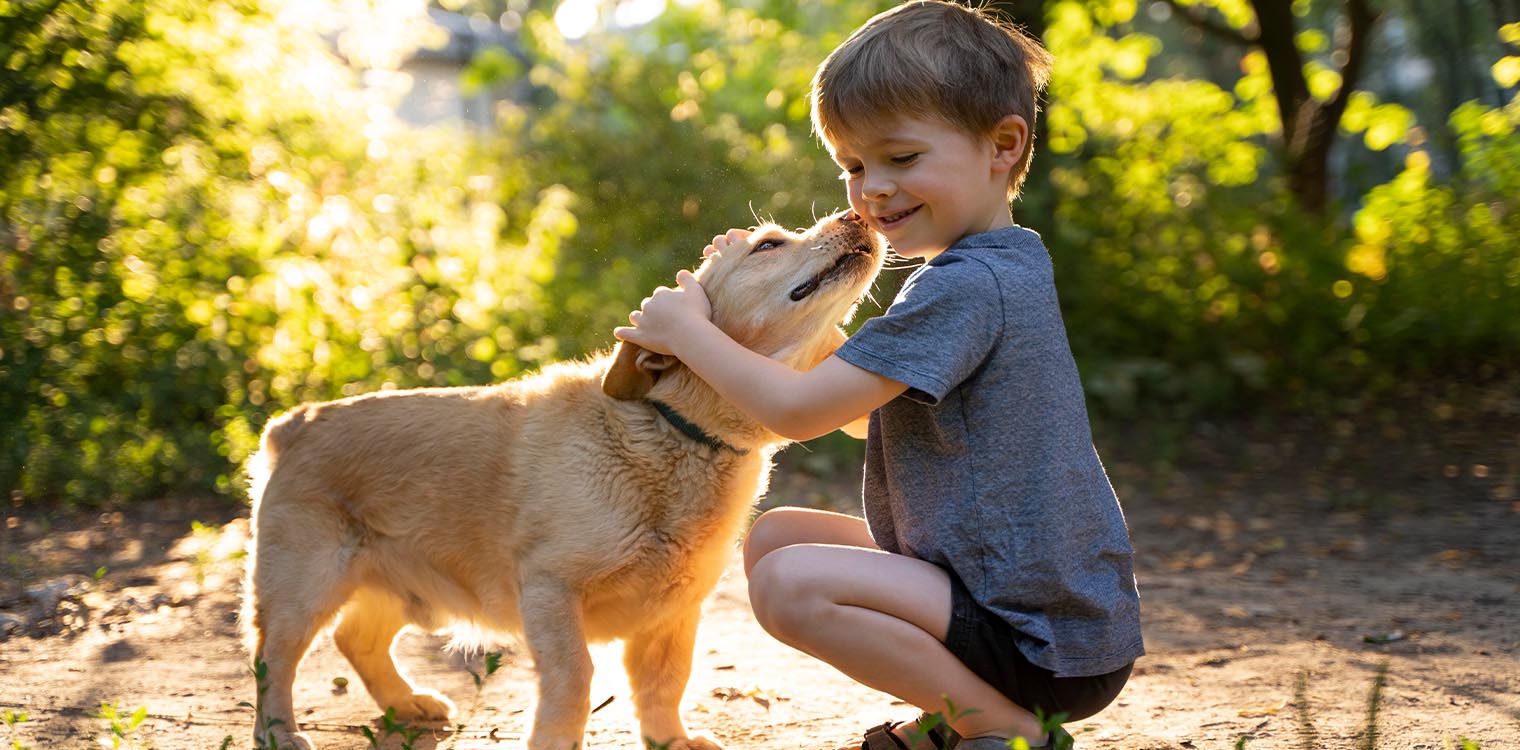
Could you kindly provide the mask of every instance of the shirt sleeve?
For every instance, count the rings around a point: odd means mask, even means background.
[[[882,315],[869,320],[835,354],[855,366],[908,385],[907,397],[933,406],[984,363],[1001,335],[1004,319],[998,279],[984,263],[956,254],[944,253],[919,269],[904,284],[896,299]]]

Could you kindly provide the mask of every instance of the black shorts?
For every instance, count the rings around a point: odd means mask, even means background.
[[[952,616],[945,644],[948,649],[982,679],[1001,692],[1016,704],[1032,712],[1038,709],[1048,716],[1063,712],[1067,714],[1066,721],[1075,721],[1094,715],[1115,699],[1128,680],[1133,663],[1105,675],[1077,677],[1056,677],[1053,672],[1030,662],[1016,646],[1014,629],[1000,617],[978,604],[958,576],[951,573],[952,597]]]

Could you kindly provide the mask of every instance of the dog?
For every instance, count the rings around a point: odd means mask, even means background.
[[[312,748],[309,737],[299,733],[291,700],[297,667],[315,637],[335,622],[332,638],[380,707],[407,721],[445,722],[455,709],[444,695],[409,682],[394,662],[390,646],[403,627],[520,637],[532,655],[538,678],[538,701],[527,743],[529,750],[571,750],[581,745],[590,707],[591,643],[621,638],[641,737],[671,750],[716,750],[710,739],[688,737],[677,708],[689,676],[701,603],[717,582],[757,496],[764,490],[774,453],[787,442],[737,410],[676,360],[620,342],[611,353],[583,361],[556,364],[517,380],[486,386],[388,391],[295,407],[268,424],[248,465],[253,522],[242,618],[258,684],[254,739],[259,747]],[[797,233],[769,224],[704,260],[695,274],[710,298],[714,323],[743,345],[803,370],[816,366],[844,341],[841,328],[883,265],[885,244],[848,210]]]

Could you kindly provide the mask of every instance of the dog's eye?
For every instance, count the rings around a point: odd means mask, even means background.
[[[752,252],[759,252],[776,249],[780,247],[785,243],[781,240],[775,239],[767,239],[758,243],[753,247]]]

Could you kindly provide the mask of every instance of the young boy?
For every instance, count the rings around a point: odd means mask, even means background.
[[[865,518],[798,508],[774,509],[758,518],[745,542],[745,565],[756,619],[775,637],[927,712],[947,713],[952,731],[921,732],[909,722],[870,729],[862,746],[869,750],[906,750],[914,746],[990,750],[1021,736],[1034,747],[1070,745],[1069,734],[1044,729],[1034,711],[1081,719],[1113,701],[1143,650],[1130,544],[1121,511],[1092,443],[1081,387],[1058,308],[1050,259],[1038,235],[1013,224],[1009,206],[1028,169],[1037,96],[1048,76],[1050,56],[1022,32],[959,5],[933,0],[910,2],[872,18],[823,62],[813,81],[813,125],[844,172],[851,211],[887,238],[899,255],[925,260],[884,314],[866,322],[836,354],[805,373],[744,349],[710,323],[707,298],[688,271],[677,275],[679,288],[658,290],[616,335],[653,351],[673,354],[744,411],[780,435],[803,441],[869,417],[864,489]],[[742,251],[742,230],[716,238],[706,252]]]

